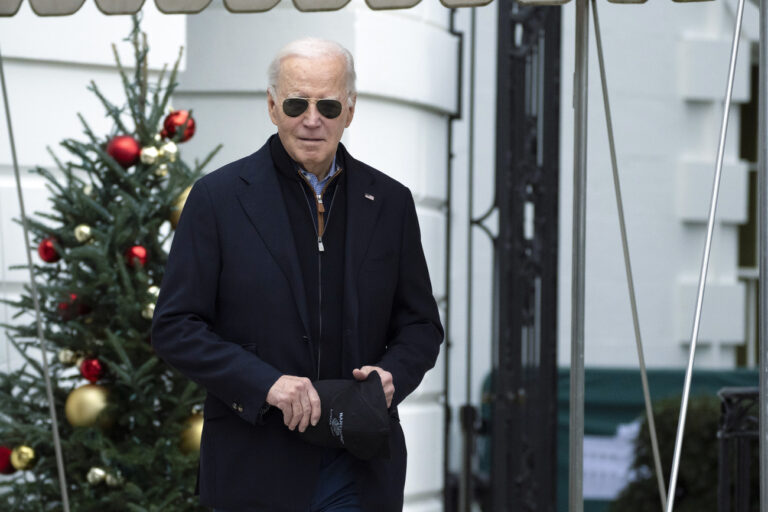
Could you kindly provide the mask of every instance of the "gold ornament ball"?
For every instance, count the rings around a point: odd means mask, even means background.
[[[167,176],[169,169],[167,164],[164,163],[159,165],[155,171],[154,171],[156,176],[161,177],[161,178]]]
[[[99,418],[100,413],[104,410],[107,405],[107,400],[108,390],[102,386],[94,384],[87,384],[73,390],[69,395],[65,404],[65,414],[70,424],[75,427],[81,427],[94,426]],[[107,426],[110,422],[106,418],[99,421],[100,426]]]
[[[203,415],[199,413],[195,413],[188,418],[185,423],[185,428],[181,434],[180,447],[183,453],[187,453],[199,451],[204,420],[203,419]]]
[[[152,320],[152,319],[154,315],[155,308],[155,304],[153,303],[147,303],[142,310],[142,317],[148,320]]]
[[[158,286],[154,285],[148,288],[148,293],[156,299],[158,298],[160,292],[160,288]]]
[[[85,195],[91,197],[93,193],[93,186],[89,184],[90,185],[85,185],[82,190]]]
[[[176,229],[184,206],[188,196],[191,190],[191,186],[185,189],[177,198],[171,207],[170,220],[173,229]]]
[[[77,354],[73,351],[69,349],[62,349],[58,354],[58,358],[61,364],[71,366],[75,364],[77,360]]]
[[[106,477],[106,472],[104,469],[97,467],[91,467],[87,474],[87,480],[89,484],[93,485],[97,485],[104,481]]]
[[[161,146],[159,156],[165,158],[171,162],[175,162],[178,156],[178,147],[174,142],[170,141]]]
[[[156,147],[152,146],[148,146],[141,149],[140,158],[141,162],[145,164],[150,165],[154,164],[157,160],[159,156],[159,151]]]
[[[84,243],[90,239],[92,235],[91,227],[86,224],[82,224],[77,226],[74,230],[74,235],[78,242]]]
[[[11,455],[11,465],[18,470],[25,470],[31,468],[35,462],[35,453],[34,449],[28,446],[23,445],[13,448]]]

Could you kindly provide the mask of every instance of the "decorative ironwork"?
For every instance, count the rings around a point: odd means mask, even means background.
[[[497,318],[498,337],[494,359],[491,432],[492,449],[490,504],[493,511],[554,511],[556,504],[556,393],[558,200],[560,61],[560,8],[523,6],[509,0],[499,0],[496,189],[500,233],[496,244],[497,278]]]
[[[758,405],[759,390],[756,386],[745,388],[723,388],[717,393],[722,401],[720,427],[718,431],[719,449],[718,506],[719,512],[746,512],[754,509],[759,496],[751,496],[753,459],[757,459],[756,455],[759,436]]]

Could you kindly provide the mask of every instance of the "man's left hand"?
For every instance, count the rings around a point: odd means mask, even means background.
[[[375,370],[380,377],[386,399],[387,407],[390,408],[395,389],[393,382],[393,378],[391,373],[376,366],[363,366],[362,368],[353,370],[353,377],[359,381],[365,380],[371,372]]]

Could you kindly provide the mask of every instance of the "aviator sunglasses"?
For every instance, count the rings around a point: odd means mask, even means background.
[[[342,105],[340,101],[332,99],[320,99],[315,101],[317,109],[321,115],[329,119],[333,119],[339,116],[342,111]],[[283,110],[286,115],[290,117],[297,117],[306,111],[309,106],[310,100],[303,98],[288,98],[283,101]]]

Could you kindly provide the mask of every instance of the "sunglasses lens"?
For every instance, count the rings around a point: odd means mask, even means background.
[[[318,111],[325,117],[331,119],[338,117],[342,111],[342,106],[340,102],[336,100],[326,99],[321,99],[323,100],[318,100],[317,105]]]
[[[296,117],[302,114],[308,107],[309,103],[307,99],[299,98],[289,98],[284,100],[283,105],[283,110],[285,114],[291,117]]]
[[[330,99],[322,99],[317,101],[317,108],[321,115],[329,119],[337,118],[342,113],[342,106],[339,101]],[[289,98],[284,100],[283,105],[283,109],[285,114],[291,117],[297,117],[307,110],[309,103],[308,99],[300,98]]]

